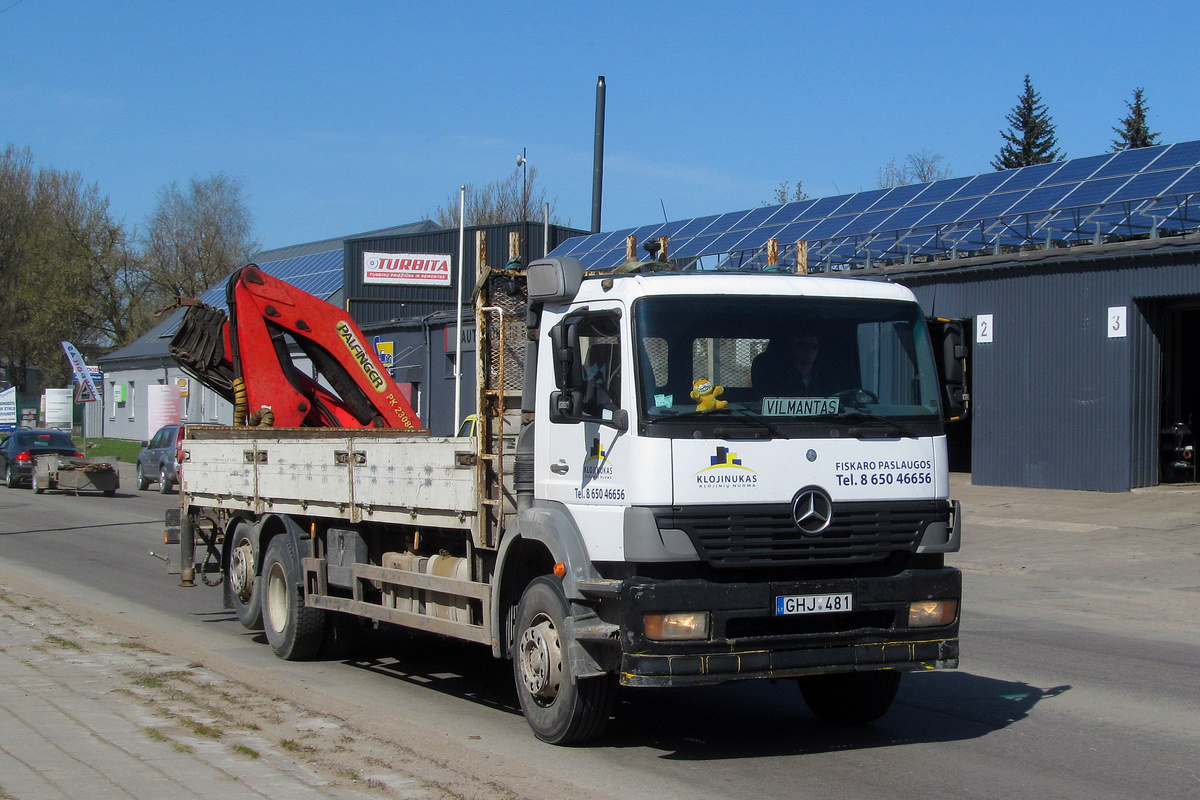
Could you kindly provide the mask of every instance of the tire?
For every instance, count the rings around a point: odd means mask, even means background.
[[[165,466],[161,466],[159,474],[159,487],[158,489],[161,494],[166,494],[170,493],[172,486],[172,482],[167,477]]]
[[[836,725],[862,725],[875,721],[887,712],[895,698],[903,673],[895,670],[881,670],[868,672],[827,674],[801,677],[798,681],[803,698],[814,715],[823,722]]]
[[[6,465],[5,480],[5,485],[9,488],[17,488],[18,484],[18,479],[11,464]]]
[[[511,653],[516,687],[524,716],[537,738],[548,743],[562,745],[580,743],[598,736],[606,726],[613,707],[617,684],[615,674],[576,678],[571,674],[569,658],[564,657],[567,649],[561,639],[565,619],[571,610],[558,582],[547,577],[540,577],[531,582],[523,594],[518,607],[514,640]]]
[[[257,575],[258,560],[255,552],[253,526],[245,521],[239,521],[234,527],[226,572],[231,601],[239,621],[246,629],[253,630],[263,629],[260,581]]]
[[[317,655],[323,640],[325,616],[323,610],[306,607],[303,603],[301,580],[301,566],[295,541],[289,533],[274,536],[267,549],[261,573],[263,626],[269,643],[276,655],[285,660],[305,660]]]
[[[141,491],[147,491],[152,481],[143,474],[143,468],[141,462],[138,462],[137,466],[138,488]]]

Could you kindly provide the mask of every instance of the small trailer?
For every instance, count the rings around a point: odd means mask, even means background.
[[[83,458],[53,454],[37,455],[35,470],[30,480],[34,492],[40,494],[49,489],[79,492],[101,492],[107,496],[114,496],[119,486],[119,476],[115,457]]]

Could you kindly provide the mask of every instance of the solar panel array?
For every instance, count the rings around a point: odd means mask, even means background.
[[[342,288],[344,279],[344,249],[339,249],[259,263],[258,267],[263,271],[321,299],[327,299]],[[199,298],[201,302],[228,312],[226,301],[227,280],[223,280],[208,290]],[[170,338],[177,331],[182,319],[182,313],[178,313],[160,333],[160,338]]]
[[[1015,169],[778,205],[578,237],[562,244],[550,254],[575,256],[589,269],[606,271],[626,261],[625,241],[632,234],[640,244],[666,235],[670,259],[687,267],[703,256],[716,256],[721,268],[764,269],[767,241],[778,239],[781,267],[794,266],[798,241],[808,242],[809,271],[854,269],[885,264],[1008,252],[1032,247],[1094,244],[1117,239],[1175,234],[1200,229],[1200,140],[1105,154]]]

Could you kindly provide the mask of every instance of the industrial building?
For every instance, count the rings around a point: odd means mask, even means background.
[[[911,287],[930,316],[973,319],[970,418],[949,428],[952,463],[980,484],[1118,492],[1168,481],[1195,481],[1192,430],[1200,425],[1200,380],[1194,375],[1200,338],[1200,142],[1188,142],[793,203],[591,235],[564,243],[553,254],[576,256],[590,269],[609,269],[625,261],[628,237],[644,242],[665,238],[670,259],[683,268],[799,271],[847,278],[894,281]]]

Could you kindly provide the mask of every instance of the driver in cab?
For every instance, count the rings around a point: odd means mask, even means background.
[[[822,364],[820,339],[814,331],[798,330],[772,338],[762,353],[753,360],[751,371],[751,380],[754,387],[762,390],[765,396],[794,397],[814,397],[827,396],[832,390]]]

